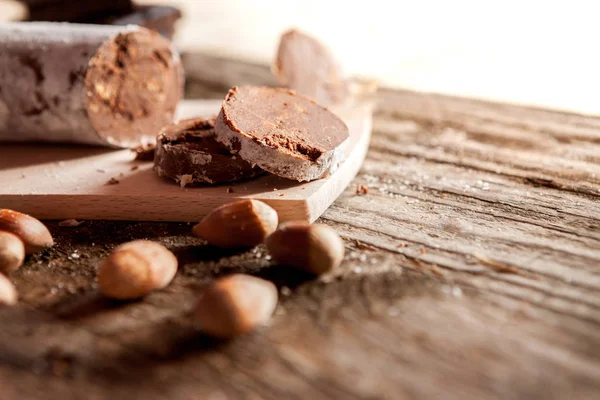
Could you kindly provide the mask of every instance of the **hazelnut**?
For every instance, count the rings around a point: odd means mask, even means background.
[[[0,275],[0,306],[5,305],[14,305],[17,301],[18,296],[15,287],[7,277],[1,274]]]
[[[99,289],[105,296],[116,299],[135,299],[145,296],[154,290],[164,288],[171,282],[177,271],[177,260],[174,254],[159,243],[143,240],[136,240],[119,246],[101,263],[98,269],[98,279]]]
[[[345,250],[343,242],[335,230],[325,225],[316,224],[312,225],[305,222],[296,221],[283,224],[266,240],[266,245],[274,261],[280,264],[294,267],[318,275],[323,274],[337,267],[343,259]]]
[[[23,243],[19,237],[9,232],[0,231],[0,272],[7,274],[16,270],[22,265],[25,257],[25,249]]]
[[[10,232],[18,236],[24,243],[26,254],[32,254],[53,246],[54,242],[52,237],[45,225],[35,218],[28,215],[7,209],[0,209],[0,230]]]
[[[265,238],[277,228],[278,220],[277,212],[265,203],[255,200],[246,199],[226,204],[214,210],[192,229],[195,235],[218,247],[253,247],[263,242]]]
[[[248,333],[258,327],[267,323],[270,319],[277,305],[277,289],[273,283],[248,275],[236,274],[218,279],[203,290],[198,300],[195,311],[195,316],[200,325],[200,329],[206,334],[220,338],[231,338]]]

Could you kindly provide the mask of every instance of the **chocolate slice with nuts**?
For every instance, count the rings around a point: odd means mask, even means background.
[[[220,113],[215,122],[216,139],[233,151],[237,151],[244,160],[257,165],[263,169],[276,175],[301,182],[322,178],[337,168],[343,155],[343,147],[349,136],[348,128],[339,117],[310,99],[287,89],[249,86],[232,88],[226,97]]]
[[[251,178],[263,172],[260,168],[253,166],[239,156],[231,153],[225,146],[215,140],[214,121],[197,118],[181,120],[178,124],[167,125],[158,136],[155,158],[155,169],[159,176],[174,180],[182,186],[207,183],[212,184],[236,181]]]
[[[135,32],[118,34],[113,40],[105,42],[91,59],[86,73],[85,82],[86,97],[85,102],[89,120],[100,136],[105,137],[108,143],[120,145],[152,142],[160,128],[171,121],[182,92],[183,71],[179,63],[179,59],[170,42],[157,34],[141,27]]]

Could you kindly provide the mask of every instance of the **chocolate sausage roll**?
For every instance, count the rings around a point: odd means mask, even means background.
[[[0,141],[32,141],[65,142],[122,147],[132,147],[154,141],[161,128],[172,121],[176,107],[183,93],[183,71],[178,54],[170,42],[156,33],[136,26],[121,27],[42,22],[0,23],[0,136]]]

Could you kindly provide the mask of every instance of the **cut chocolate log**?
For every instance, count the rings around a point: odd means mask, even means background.
[[[246,86],[232,88],[227,95],[215,124],[216,138],[233,151],[237,151],[242,158],[278,176],[300,181],[309,181],[323,177],[337,168],[343,154],[343,145],[349,137],[348,128],[342,120],[330,111],[308,98],[286,89]]]
[[[0,127],[0,141],[33,141],[68,142],[125,147],[154,142],[157,134],[163,126],[171,122],[178,102],[183,93],[183,71],[178,54],[170,42],[156,33],[136,26],[120,27],[59,23],[0,23]]]
[[[318,103],[326,106],[343,103],[348,96],[349,91],[340,66],[330,50],[316,39],[296,30],[291,30],[284,33],[281,37],[273,70],[282,86],[292,89],[299,93],[315,99]]]
[[[182,15],[180,10],[174,7],[168,6],[136,6],[133,12],[118,16],[113,16],[102,20],[94,21],[101,24],[124,25],[138,25],[149,29],[158,31],[162,36],[172,39],[175,29],[175,23],[180,19]]]
[[[28,6],[29,21],[77,22],[86,22],[111,15],[117,14],[130,13],[133,9],[133,5],[131,0],[86,0],[82,1],[62,0],[18,0]]]
[[[216,184],[248,179],[263,173],[261,169],[251,165],[240,157],[232,154],[226,147],[215,140],[214,121],[197,118],[192,118],[165,127],[158,137],[155,158],[155,169],[159,176],[174,180],[183,186],[201,183]]]

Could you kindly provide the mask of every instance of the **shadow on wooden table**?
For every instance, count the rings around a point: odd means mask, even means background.
[[[301,284],[316,278],[308,273],[297,269],[276,265],[269,265],[255,270],[249,270],[241,266],[237,269],[235,266],[224,269],[214,277],[215,278],[236,273],[241,273],[253,275],[272,282],[279,288],[285,286],[289,288],[295,288]],[[180,266],[192,263],[207,261],[218,261],[226,257],[230,257],[243,254],[250,250],[247,248],[241,248],[225,249],[206,245],[197,246],[191,245],[172,249],[178,260]]]

